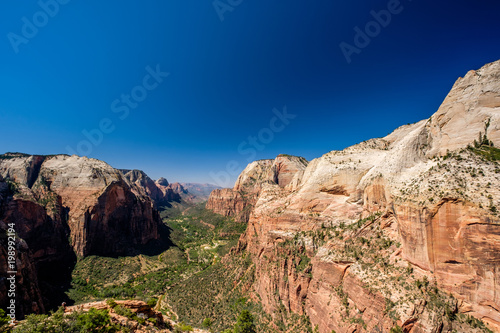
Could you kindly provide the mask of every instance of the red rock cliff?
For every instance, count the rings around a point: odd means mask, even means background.
[[[500,331],[500,255],[500,219],[497,208],[500,204],[500,166],[488,155],[489,147],[474,148],[474,140],[485,135],[496,147],[500,147],[500,61],[488,65],[458,80],[438,111],[428,120],[400,127],[385,138],[369,140],[341,151],[333,151],[296,170],[277,161],[254,162],[240,175],[235,188],[212,192],[207,208],[224,215],[240,216],[246,205],[240,193],[252,193],[247,230],[240,240],[237,250],[251,253],[255,267],[254,297],[261,301],[265,309],[276,321],[292,325],[292,313],[308,315],[313,326],[318,326],[319,332],[387,332],[397,325],[407,332],[480,332],[465,320],[459,319],[471,315],[482,320],[494,331]]]
[[[284,155],[280,155],[274,160],[262,160],[254,162],[248,165],[238,178],[233,189],[217,189],[211,192],[207,203],[206,208],[216,213],[226,216],[234,216],[238,221],[248,222],[252,210],[260,192],[263,183],[274,183],[281,187],[294,186],[293,181],[299,178],[307,165],[307,161],[303,158],[299,157]]]
[[[31,156],[9,156],[0,161],[0,175],[14,182],[19,186],[21,191],[36,196],[43,188],[52,199],[45,199],[59,201],[59,207],[66,212],[73,248],[78,255],[85,256],[90,254],[113,255],[127,253],[132,247],[145,244],[159,237],[158,228],[161,222],[157,212],[153,207],[151,200],[143,188],[125,178],[121,172],[114,169],[104,162],[84,157],[58,155],[49,157]]]

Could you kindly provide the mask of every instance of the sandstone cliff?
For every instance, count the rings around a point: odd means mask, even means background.
[[[280,155],[274,160],[261,160],[250,163],[239,176],[233,189],[215,189],[210,195],[207,203],[206,208],[224,216],[234,216],[238,221],[248,222],[249,217],[264,183],[270,183],[275,184],[280,187],[294,187],[302,175],[308,163],[304,158],[286,155]]]
[[[21,195],[20,190],[16,184],[5,180],[0,176],[0,229],[4,235],[7,231],[7,226],[12,224],[16,234],[16,269],[9,269],[16,271],[16,302],[18,319],[31,312],[40,313],[47,309],[56,305],[67,298],[61,290],[69,278],[70,272],[76,258],[68,241],[69,231],[66,221],[66,213],[63,209],[60,200],[40,193],[35,197],[34,193]],[[2,236],[0,249],[1,275],[4,278],[8,276],[7,261],[7,238]],[[7,305],[7,281],[3,278],[0,284],[0,289],[3,296],[0,300],[2,309]]]
[[[161,178],[156,182],[155,182],[141,170],[121,170],[125,177],[129,182],[134,184],[148,196],[152,199],[156,207],[160,207],[166,205],[170,202],[174,201],[178,201],[182,198],[179,193],[184,189],[180,189],[174,184],[169,184],[165,178]]]
[[[159,237],[158,229],[161,222],[157,212],[153,207],[149,196],[141,188],[130,182],[120,172],[104,162],[83,157],[61,155],[49,156],[25,156],[5,154],[0,162],[0,175],[12,182],[18,187],[18,194],[14,198],[43,203],[51,210],[64,212],[69,227],[73,249],[78,255],[85,256],[91,254],[109,255],[126,254],[132,247],[143,245]],[[35,214],[28,206],[14,211]],[[18,226],[22,228],[24,223]]]
[[[43,298],[41,293],[36,269],[34,261],[31,256],[28,246],[25,241],[21,240],[16,243],[16,253],[15,257],[17,274],[16,274],[16,314],[18,318],[22,318],[26,315],[32,313],[43,313],[45,310]],[[2,296],[0,299],[0,308],[5,309],[9,306],[8,292],[10,288],[10,284],[6,278],[10,276],[8,266],[7,237],[0,237],[0,273],[2,277],[0,281],[0,293]],[[0,220],[0,233],[7,234],[8,225]]]
[[[490,146],[500,147],[500,60],[459,78],[439,109],[430,119],[400,127],[385,138],[369,140],[341,151],[333,151],[308,163],[281,165],[278,159],[253,162],[240,175],[234,189],[213,191],[206,208],[224,215],[240,217],[246,207],[250,207],[247,230],[240,240],[238,250],[251,252],[256,269],[255,298],[261,300],[266,310],[278,321],[288,321],[291,313],[306,314],[321,332],[385,332],[397,325],[407,332],[477,331],[464,320],[457,320],[470,315],[482,319],[492,330],[500,331],[500,218],[496,207],[500,205],[500,172],[498,151]]]

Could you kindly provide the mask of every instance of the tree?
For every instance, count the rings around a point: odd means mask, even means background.
[[[256,328],[255,326],[253,317],[248,310],[243,310],[239,316],[237,320],[237,322],[234,327],[234,333],[256,333]]]
[[[90,332],[94,333],[101,332],[115,332],[118,330],[111,323],[109,314],[108,310],[96,310],[95,308],[91,308],[88,312],[78,315],[75,325],[81,332]]]
[[[206,328],[210,328],[212,325],[212,320],[209,318],[205,318],[202,323],[202,327]]]
[[[154,308],[156,305],[158,300],[155,298],[150,298],[149,300],[148,298],[147,305],[148,305],[152,308]]]
[[[32,314],[27,316],[25,321],[14,328],[14,333],[102,333],[114,333],[119,331],[119,327],[111,322],[108,310],[97,310],[93,308],[86,312],[74,312],[65,316],[64,311],[62,307],[58,310],[50,315],[52,316]]]
[[[48,317],[47,315],[31,314],[27,316],[25,320],[22,324],[13,329],[15,333],[40,333],[51,332],[46,322]]]

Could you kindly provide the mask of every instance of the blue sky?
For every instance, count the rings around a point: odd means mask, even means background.
[[[146,171],[153,179],[163,176],[172,181],[215,182],[230,185],[251,159],[272,158],[281,153],[303,156],[310,160],[334,149],[341,149],[369,138],[385,136],[398,126],[427,118],[435,112],[457,78],[487,63],[500,59],[500,3],[496,1],[429,1],[425,0],[351,1],[318,0],[314,1],[225,0],[211,1],[166,0],[118,1],[43,0],[8,2],[0,13],[0,120],[2,127],[0,152],[17,151],[34,154],[79,153],[103,160],[118,168],[137,168]],[[347,61],[340,46],[342,42],[355,47],[355,26],[364,31],[369,24],[369,44],[365,39]],[[384,26],[371,24],[376,13],[391,8],[390,21],[382,14]]]

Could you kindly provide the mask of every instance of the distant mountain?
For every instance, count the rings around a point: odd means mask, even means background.
[[[207,201],[212,191],[221,187],[211,184],[189,183],[181,183],[177,182],[173,183],[169,183],[167,179],[162,177],[155,181],[150,178],[144,171],[136,170],[120,169],[120,170],[128,180],[136,185],[143,190],[144,194],[148,195],[154,202],[156,207],[169,207],[172,202],[183,203],[180,201],[184,201],[184,205],[194,204]]]
[[[180,183],[180,184],[187,192],[195,197],[193,202],[198,202],[207,201],[209,197],[211,192],[216,189],[221,189],[221,187],[217,186],[218,185],[203,183],[205,184],[197,183]]]
[[[165,178],[161,178],[155,182],[143,171],[139,170],[125,170],[120,170],[129,181],[143,190],[144,194],[149,196],[153,201],[156,208],[160,207],[167,206],[172,202],[179,202],[181,198],[179,190],[175,184],[169,184]]]

